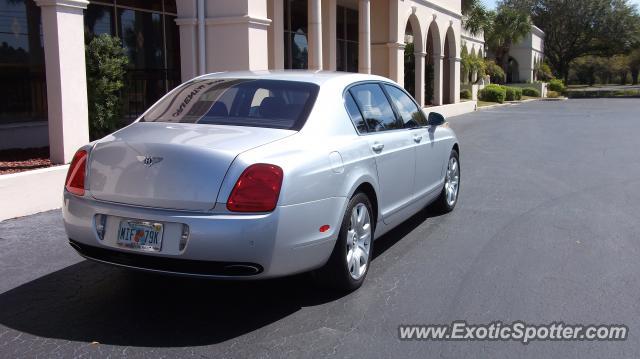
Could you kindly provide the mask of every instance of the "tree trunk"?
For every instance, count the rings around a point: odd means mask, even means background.
[[[633,85],[637,85],[638,83],[638,79],[640,74],[640,70],[634,70],[631,72],[632,78],[632,83]]]

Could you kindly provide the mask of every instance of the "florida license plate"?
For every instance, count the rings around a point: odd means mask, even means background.
[[[121,221],[117,235],[117,244],[124,247],[146,251],[160,251],[162,246],[163,224],[159,223],[139,221],[125,220]]]

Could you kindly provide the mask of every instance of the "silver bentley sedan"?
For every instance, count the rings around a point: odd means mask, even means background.
[[[223,73],[200,76],[174,89],[150,108],[136,122],[77,151],[70,166],[65,185],[63,211],[65,227],[72,247],[88,259],[133,269],[202,277],[243,279],[276,277],[311,271],[320,282],[341,290],[353,290],[362,285],[371,263],[375,240],[428,205],[444,213],[454,210],[460,186],[460,153],[457,139],[442,115],[433,112],[427,116],[408,93],[390,79],[362,74],[284,71]]]

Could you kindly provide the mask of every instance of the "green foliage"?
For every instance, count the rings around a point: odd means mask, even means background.
[[[483,101],[490,102],[504,103],[506,96],[506,87],[494,84],[490,84],[483,89],[479,92],[479,99]]]
[[[540,62],[542,63],[539,63],[535,66],[536,76],[539,81],[547,82],[554,78],[555,78],[549,65],[545,62]]]
[[[414,43],[406,43],[404,51],[404,86],[407,91],[415,97],[415,64]]]
[[[638,80],[640,72],[640,47],[630,53],[629,58],[629,67],[632,79],[632,83],[635,85],[638,84]]]
[[[121,120],[121,105],[120,92],[124,86],[125,67],[128,63],[128,59],[124,52],[120,40],[107,34],[94,37],[86,47],[86,56],[90,135],[92,140],[105,136],[118,128]]]
[[[567,92],[567,96],[570,98],[640,98],[640,90],[606,90],[572,90]]]
[[[513,87],[506,87],[506,93],[505,100],[508,101],[518,101],[522,99],[522,95],[523,93],[521,88]]]
[[[559,79],[554,79],[549,82],[548,87],[549,90],[552,91],[560,93],[563,93],[565,89],[565,86],[563,81]]]
[[[470,90],[466,89],[465,89],[460,92],[460,98],[463,99],[470,99],[472,98],[472,94]]]
[[[485,63],[484,58],[475,54],[469,54],[465,45],[462,49],[461,56],[461,77],[462,83],[466,83],[471,81],[472,75],[475,74],[477,75],[477,81],[483,78],[486,74],[486,67]]]
[[[464,28],[472,34],[477,35],[484,31],[490,29],[493,19],[494,13],[486,9],[480,0],[463,0],[462,4],[463,24]]]
[[[582,0],[578,1],[556,0],[502,0],[502,6],[510,7],[530,14],[534,24],[545,32],[545,54],[555,74],[567,81],[572,63],[575,59],[588,55],[592,55],[609,57],[616,54],[626,53],[640,43],[640,16],[636,8],[628,0]]]
[[[492,83],[496,83],[500,84],[504,83],[506,79],[506,75],[503,69],[499,66],[492,60],[485,60],[485,69],[486,73],[490,78]]]
[[[524,96],[535,97],[540,97],[540,93],[537,89],[533,88],[525,88],[521,91]]]
[[[572,83],[593,85],[596,83],[607,84],[615,82],[622,84],[626,84],[630,75],[633,82],[634,78],[634,67],[637,82],[637,71],[640,70],[634,62],[634,52],[629,55],[617,55],[610,57],[586,56],[581,57],[574,60],[571,65],[570,79]],[[640,65],[640,59],[638,59],[638,65]]]
[[[547,91],[547,97],[550,98],[558,98],[560,97],[560,93],[559,92],[550,90],[551,91]]]
[[[528,14],[515,8],[500,5],[493,19],[492,24],[485,33],[485,37],[486,43],[491,51],[494,55],[497,62],[505,72],[508,66],[509,53],[511,46],[519,41],[531,32],[531,22]]]

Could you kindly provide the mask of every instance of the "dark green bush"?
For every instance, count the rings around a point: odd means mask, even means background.
[[[122,106],[120,92],[124,86],[125,67],[128,63],[128,59],[123,50],[120,39],[107,34],[103,34],[93,38],[86,47],[86,58],[90,136],[92,140],[102,137],[118,129],[122,118],[121,113]]]
[[[565,89],[565,86],[562,80],[558,79],[551,79],[548,85],[548,89],[551,91],[557,92],[559,93],[563,93]]]
[[[525,88],[521,91],[524,96],[535,97],[540,97],[540,93],[537,89],[531,88]]]
[[[491,83],[497,83],[501,84],[505,82],[506,78],[506,75],[503,69],[492,60],[486,60],[485,65],[485,70],[486,74],[490,76]]]
[[[521,88],[513,87],[506,87],[506,98],[505,96],[506,101],[518,101],[522,99],[522,90]]]
[[[506,97],[506,88],[503,86],[492,84],[487,86],[479,92],[479,96],[480,100],[488,102],[492,102],[503,103]]]
[[[470,99],[472,98],[472,94],[470,90],[466,89],[465,89],[460,92],[460,98],[463,99]]]

